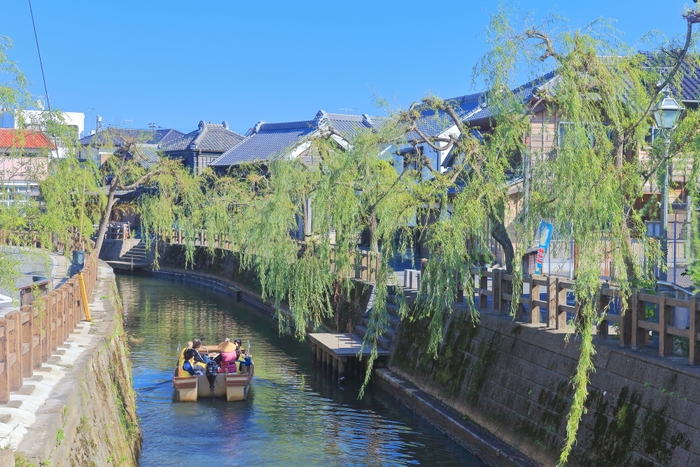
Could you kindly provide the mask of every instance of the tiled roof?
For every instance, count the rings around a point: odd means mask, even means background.
[[[209,165],[215,167],[225,167],[250,162],[265,160],[291,146],[300,139],[316,130],[313,121],[297,121],[299,122],[269,123],[260,122],[248,136]]]
[[[152,139],[152,143],[149,140],[149,144],[150,144],[166,144],[185,135],[181,132],[173,129],[157,129],[156,134]]]
[[[55,144],[42,132],[33,130],[21,130],[0,128],[0,148],[45,149],[52,150],[56,148]]]
[[[680,76],[680,83],[671,86],[673,95],[680,96],[682,101],[696,101],[700,100],[700,67],[695,66],[687,61],[684,61],[679,70]],[[656,67],[660,68],[663,75],[663,69],[667,68],[670,64],[665,61],[665,55],[662,55],[649,52],[640,52],[647,60],[648,65],[652,67]]]
[[[680,66],[680,82],[671,86],[673,95],[679,96],[682,101],[692,101],[696,102],[700,100],[700,68],[686,61]],[[548,73],[512,90],[523,103],[530,102],[539,92],[544,91],[556,92],[556,88],[557,74],[556,70]],[[665,61],[665,56],[649,52],[639,52],[647,58],[647,66],[659,68],[663,75],[663,69],[671,65]],[[471,115],[467,120],[470,124],[483,121],[489,118],[493,115],[488,105],[484,105],[481,109]]]
[[[454,125],[450,117],[442,111],[438,111],[424,106],[421,110],[421,116],[416,122],[418,129],[424,136],[431,137],[436,137]],[[468,119],[473,112],[479,108],[483,93],[477,93],[451,98],[445,100],[457,111],[457,115],[462,119]],[[418,133],[414,131],[408,133],[405,138],[409,141],[414,141],[422,139]]]
[[[383,124],[385,120],[379,117],[371,117],[366,114],[360,116],[356,115],[335,114],[319,111],[316,118],[319,119],[319,115],[323,112],[327,119],[328,124],[344,136],[346,140],[350,140],[354,136],[360,131],[368,129],[373,129],[378,128]],[[324,122],[322,116],[318,126],[323,126]]]
[[[530,101],[542,90],[553,85],[556,77],[556,72],[552,71],[542,76],[528,82],[516,88],[512,91],[520,102],[524,104]],[[493,116],[492,110],[487,103],[483,103],[477,110],[467,117],[466,122],[472,124],[486,120]]]
[[[276,123],[270,123],[260,122],[246,133],[245,139],[224,153],[210,165],[214,167],[223,168],[244,163],[269,160],[273,156],[291,148],[320,129],[331,127],[348,140],[364,129],[372,129],[377,128],[384,123],[384,119],[375,117],[338,114],[328,114],[323,111],[319,111],[314,120]]]
[[[86,136],[80,139],[80,143],[85,146],[89,145],[98,146],[103,146],[109,144],[116,147],[124,145],[126,141],[142,144],[157,144],[175,139],[183,136],[183,133],[172,129],[161,129],[157,130],[145,129],[127,129],[110,127],[91,135]]]
[[[138,148],[139,162],[146,168],[150,168],[158,159],[159,151],[155,145],[142,145]]]
[[[223,153],[234,146],[241,141],[244,137],[230,130],[226,122],[222,122],[221,124],[207,123],[200,121],[198,129],[176,139],[161,144],[160,148],[166,152],[175,152],[191,150],[200,150],[206,152],[216,152]]]

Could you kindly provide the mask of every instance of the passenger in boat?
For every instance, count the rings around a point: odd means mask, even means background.
[[[250,365],[252,364],[251,355],[246,355],[246,350],[242,349],[242,341],[240,338],[236,338],[233,342],[234,342],[236,348],[237,356],[237,360],[239,364],[238,370],[242,373],[248,373]]]
[[[218,349],[220,353],[214,360],[220,365],[220,372],[227,373],[236,373],[237,368],[236,363],[239,355],[235,344],[230,341],[227,337],[225,341],[219,344]]]
[[[252,355],[248,355],[244,349],[242,349],[240,354],[239,367],[239,373],[246,374],[250,372],[250,367],[252,363]]]
[[[186,347],[182,349],[181,353],[181,357],[183,360],[184,362],[184,354],[187,349],[191,349],[193,344],[193,342],[192,341],[188,341],[186,344]]]
[[[184,355],[185,361],[183,365],[183,370],[187,371],[191,376],[200,375],[204,375],[204,369],[199,365],[195,361],[194,355],[196,351],[190,348],[191,349],[186,349]]]
[[[192,347],[195,351],[195,355],[194,357],[196,362],[203,366],[207,366],[206,365],[210,359],[207,354],[200,354],[201,343],[201,339],[195,338],[192,342]]]

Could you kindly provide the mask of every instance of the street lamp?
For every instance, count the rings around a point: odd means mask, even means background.
[[[660,103],[659,102],[652,112],[658,128],[660,129],[664,137],[664,158],[661,167],[663,171],[663,181],[661,193],[660,233],[661,243],[662,266],[659,275],[659,281],[667,281],[667,272],[666,272],[668,252],[668,234],[667,230],[668,220],[668,198],[669,170],[668,161],[671,131],[675,128],[683,108],[674,98],[670,96],[670,92],[666,88],[665,96]]]

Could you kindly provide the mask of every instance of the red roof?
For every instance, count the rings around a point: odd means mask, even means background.
[[[55,144],[42,132],[34,130],[21,130],[0,128],[0,148],[11,148],[36,149],[34,150],[45,149],[52,150],[56,148]]]

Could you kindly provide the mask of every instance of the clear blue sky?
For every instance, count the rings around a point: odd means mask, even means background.
[[[452,0],[413,1],[375,0],[336,1],[288,0],[209,0],[205,1],[157,0],[31,0],[52,108],[86,113],[86,130],[94,129],[96,114],[103,116],[103,124],[145,128],[150,123],[187,132],[196,128],[198,121],[228,122],[233,130],[243,133],[261,119],[270,122],[311,119],[320,108],[328,112],[381,114],[374,104],[375,93],[387,99],[395,107],[406,107],[429,92],[445,98],[473,92],[471,69],[485,50],[485,31],[490,15],[498,9],[496,1]],[[540,19],[552,12],[565,16],[572,27],[584,25],[600,17],[617,19],[616,25],[631,46],[652,29],[671,37],[685,32],[685,23],[680,14],[685,3],[674,0],[613,0],[561,1],[559,5],[546,1],[523,0],[511,3]],[[8,36],[15,44],[9,56],[16,61],[32,83],[31,90],[38,98],[44,95],[28,0],[5,0],[0,7],[0,35]]]

